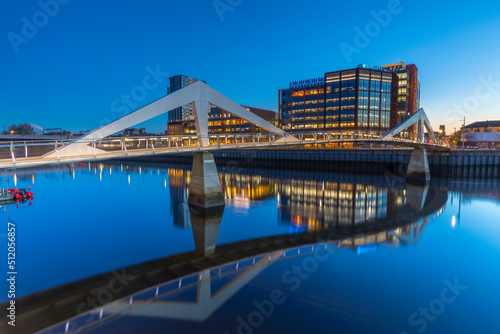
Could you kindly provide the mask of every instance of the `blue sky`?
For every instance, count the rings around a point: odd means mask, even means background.
[[[355,67],[362,63],[378,65],[399,62],[414,63],[419,67],[422,86],[421,104],[427,111],[434,126],[446,123],[448,130],[460,126],[459,119],[466,115],[468,122],[486,119],[500,119],[500,67],[497,62],[500,51],[500,4],[495,1],[442,1],[418,0],[362,1],[322,1],[306,2],[247,0],[130,1],[60,0],[56,13],[53,0],[40,1],[51,5],[52,16],[41,14],[41,2],[29,0],[21,1],[5,0],[0,15],[0,126],[23,122],[34,123],[46,128],[61,127],[73,131],[95,128],[120,116],[133,108],[120,103],[122,94],[129,95],[134,91],[147,93],[136,97],[134,103],[140,106],[166,95],[167,75],[184,74],[200,78],[225,95],[242,104],[277,110],[278,89],[287,87],[290,81],[322,76],[325,72]],[[163,116],[146,124],[149,131],[164,131],[168,119]],[[366,32],[366,26],[374,28],[363,45],[355,43],[356,27]],[[371,13],[389,9],[394,9],[381,25]],[[346,57],[340,48],[341,42],[357,48],[357,52]],[[145,89],[144,80],[151,71],[160,71],[156,78],[150,78]],[[36,32],[25,27],[37,22]],[[219,13],[213,3],[219,4]]]

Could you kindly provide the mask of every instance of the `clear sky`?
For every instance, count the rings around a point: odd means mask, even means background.
[[[422,89],[421,102],[435,128],[446,123],[448,131],[460,126],[459,119],[467,115],[467,122],[490,119],[500,119],[500,41],[500,4],[496,1],[433,1],[429,0],[337,1],[232,0],[134,1],[59,0],[57,9],[53,0],[4,0],[0,18],[0,126],[24,122],[34,123],[46,128],[60,127],[73,131],[95,128],[132,110],[134,105],[141,106],[165,95],[169,75],[184,74],[206,80],[209,85],[239,103],[277,111],[278,89],[287,87],[290,81],[322,76],[328,71],[352,68],[362,63],[375,65],[399,62],[414,63],[419,67]],[[164,131],[168,119],[163,116],[147,123],[148,131]],[[133,93],[130,105],[124,104],[120,99]],[[356,38],[357,31],[369,32],[367,38]],[[383,10],[390,15],[379,15],[377,23],[374,14]],[[343,52],[341,46],[350,45],[350,53]],[[41,12],[44,6],[50,15]]]

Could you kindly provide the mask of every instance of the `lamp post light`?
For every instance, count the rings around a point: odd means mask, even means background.
[[[462,150],[466,149],[465,148],[465,129],[466,121],[466,117],[464,117],[463,122],[462,130],[461,132]],[[460,122],[462,122],[462,120],[457,121]]]
[[[456,150],[457,146],[456,144],[457,142],[457,137],[456,139],[457,133],[457,129],[458,128],[454,127],[454,135],[453,139],[454,137],[455,148]]]

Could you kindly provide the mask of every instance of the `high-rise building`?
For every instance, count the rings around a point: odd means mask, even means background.
[[[361,64],[358,68],[325,73],[324,77],[313,79],[291,82],[290,87],[279,91],[279,117],[280,127],[286,131],[296,132],[320,131],[337,129],[347,131],[362,130],[385,131],[395,127],[398,123],[397,109],[398,87],[398,76],[393,72],[381,67],[373,67]]]
[[[403,62],[399,63],[380,66],[397,74],[399,80],[398,85],[398,123],[405,121],[410,116],[417,112],[420,108],[420,83],[418,79],[418,70],[417,66],[413,64],[407,65]]]
[[[168,112],[168,123],[186,120],[192,118],[193,114],[193,103],[190,103],[172,110]],[[187,86],[199,80],[195,78],[193,78],[183,75],[177,75],[169,78],[170,82],[170,86],[167,90],[167,94],[170,94]]]

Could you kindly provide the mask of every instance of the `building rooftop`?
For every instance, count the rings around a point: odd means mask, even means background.
[[[486,121],[481,121],[470,124],[465,127],[468,128],[479,128],[486,127],[484,128],[491,127],[500,127],[500,120],[494,120],[492,121],[488,120]]]

